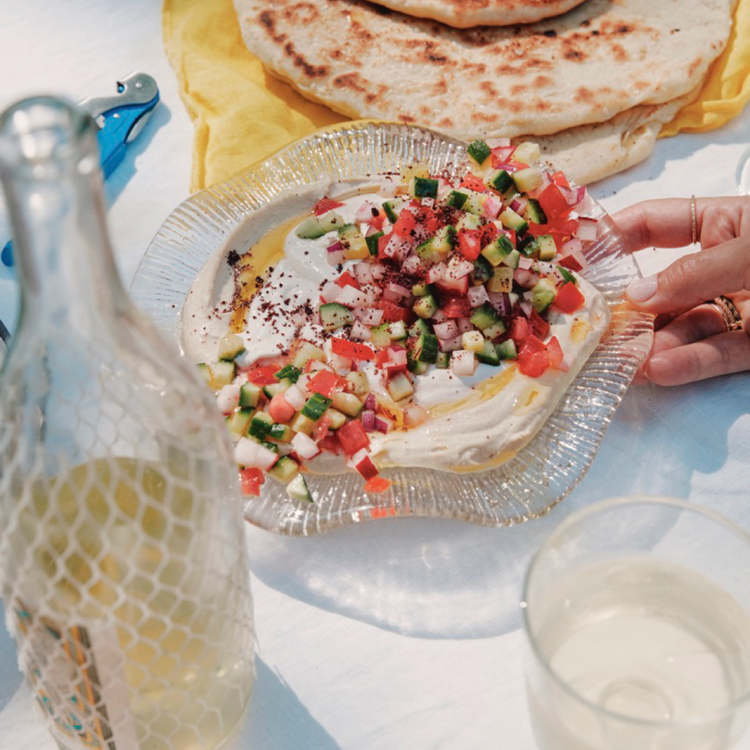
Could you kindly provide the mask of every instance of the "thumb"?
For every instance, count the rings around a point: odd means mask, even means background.
[[[635,307],[655,314],[687,310],[721,295],[731,294],[750,289],[750,238],[740,237],[718,246],[685,256],[679,259],[660,274],[633,281],[626,290],[626,296]]]

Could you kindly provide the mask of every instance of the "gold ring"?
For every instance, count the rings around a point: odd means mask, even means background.
[[[739,311],[732,301],[723,295],[705,303],[716,308],[720,313],[723,319],[727,332],[739,330],[743,328],[743,323],[741,315]]]
[[[696,200],[695,195],[692,195],[690,200],[691,216],[691,244],[695,244],[697,240],[697,227],[696,204]]]

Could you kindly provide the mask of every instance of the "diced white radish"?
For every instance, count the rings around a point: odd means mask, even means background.
[[[248,468],[259,468],[265,470],[270,469],[277,461],[279,457],[277,453],[247,438],[241,437],[234,449],[234,459],[238,465]]]
[[[521,256],[518,261],[518,268],[524,270],[529,270],[533,267],[534,263],[534,259],[526,256]]]
[[[563,257],[570,255],[577,255],[581,253],[583,249],[583,245],[581,240],[577,238],[573,238],[561,245],[560,252]]]
[[[446,340],[455,338],[459,333],[458,328],[454,320],[448,320],[442,323],[438,323],[434,325],[434,331],[436,336],[440,339]]]
[[[434,283],[438,281],[443,279],[446,271],[446,267],[445,263],[441,262],[434,265],[428,270],[426,279],[428,283]]]
[[[379,195],[386,198],[390,198],[394,197],[400,184],[400,177],[397,175],[381,175],[379,182]]]
[[[326,261],[328,265],[333,266],[342,265],[345,261],[344,253],[342,249],[341,251],[327,252],[326,257]]]
[[[284,393],[284,397],[288,404],[297,411],[302,409],[306,400],[301,388],[300,390],[299,379],[296,384],[289,387]]]
[[[355,221],[358,222],[370,223],[375,217],[379,215],[379,208],[373,202],[365,201],[358,209],[355,215]],[[373,213],[373,209],[375,209],[375,213]]]
[[[461,279],[471,273],[474,268],[474,264],[471,262],[462,258],[458,255],[454,255],[449,262],[444,273],[444,280],[456,280]]]
[[[384,276],[386,272],[386,269],[384,265],[380,263],[372,263],[371,266],[371,271],[374,281],[381,280]]]
[[[291,442],[296,452],[301,458],[310,459],[318,455],[321,451],[316,442],[311,438],[303,433],[297,433],[294,437]]]
[[[403,262],[406,258],[411,250],[416,247],[417,241],[414,237],[402,238],[393,233],[383,248],[383,255],[398,262]]]
[[[217,405],[222,413],[226,414],[237,408],[239,404],[240,389],[240,385],[228,384],[221,388],[217,394]]]
[[[390,362],[397,366],[402,366],[407,364],[407,353],[406,349],[401,348],[389,347],[387,351]]]
[[[441,201],[447,197],[454,189],[451,183],[443,177],[438,178],[438,200]]]
[[[529,318],[532,316],[533,304],[528,300],[525,299],[518,303],[520,307],[526,317]]]
[[[469,317],[463,317],[456,319],[456,321],[459,333],[462,333],[474,330],[474,327]]]
[[[461,335],[459,334],[451,339],[439,339],[438,343],[440,351],[449,352],[461,349],[462,345]]]
[[[336,302],[350,308],[361,307],[371,307],[377,302],[377,295],[374,289],[369,288],[365,290],[359,290],[350,285],[346,285],[342,289],[340,293],[336,298]]]
[[[478,362],[474,352],[465,350],[458,350],[452,352],[450,367],[454,374],[461,377],[466,376],[472,376],[476,370]]]
[[[371,329],[364,325],[360,320],[356,320],[353,324],[351,330],[351,337],[353,340],[364,341],[369,341],[372,337]]]
[[[544,275],[552,275],[556,271],[557,265],[546,261],[537,261],[537,267],[540,273]]]
[[[364,308],[360,319],[363,324],[370,327],[381,325],[384,313],[382,309],[374,308]]]
[[[467,297],[472,308],[476,308],[489,301],[489,297],[485,285],[478,285],[476,286],[470,287],[467,293]]]
[[[435,202],[434,198],[430,197],[423,197],[421,200],[421,205],[428,208],[433,208],[435,204]]]
[[[329,303],[334,302],[342,291],[342,287],[336,284],[332,281],[327,281],[324,285],[321,291],[321,297],[324,303]]]
[[[353,267],[353,272],[357,282],[361,285],[373,283],[373,279],[371,267],[371,264],[366,262],[358,262]]]
[[[420,259],[418,255],[411,254],[402,262],[402,270],[406,273],[412,275],[420,275],[425,272],[426,268],[424,262]]]
[[[578,239],[584,242],[588,242],[596,240],[598,235],[598,220],[584,217],[580,217],[578,221],[578,228],[576,234]]]
[[[435,313],[431,318],[434,323],[440,323],[444,322],[449,319],[447,315],[442,311],[438,309]]]
[[[539,278],[536,274],[531,271],[519,268],[514,271],[514,281],[524,288],[531,288],[538,282]]]

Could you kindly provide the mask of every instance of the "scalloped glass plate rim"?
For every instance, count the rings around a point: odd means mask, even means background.
[[[651,344],[653,318],[622,305],[624,288],[640,271],[611,220],[593,200],[588,214],[602,220],[604,234],[586,250],[589,267],[584,275],[604,293],[614,317],[609,333],[576,377],[541,430],[517,456],[499,467],[485,472],[456,474],[405,468],[385,472],[394,484],[383,494],[364,494],[361,478],[352,471],[338,476],[307,476],[315,500],[312,504],[291,500],[278,482],[266,481],[262,497],[248,500],[244,517],[256,526],[283,534],[306,535],[372,519],[406,516],[447,517],[490,526],[509,526],[544,515],[573,490],[589,468],[616,409]],[[147,249],[131,284],[131,295],[170,341],[178,345],[181,308],[195,275],[226,238],[260,206],[270,202],[289,189],[322,179],[342,179],[392,171],[404,164],[425,161],[432,171],[456,174],[467,168],[466,144],[433,131],[402,124],[355,121],[329,126],[294,142],[225,181],[190,196],[169,215]]]

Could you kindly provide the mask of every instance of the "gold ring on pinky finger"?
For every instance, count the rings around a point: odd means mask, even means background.
[[[691,218],[691,244],[696,244],[697,238],[697,230],[696,199],[695,195],[692,195],[690,200]]]
[[[743,324],[741,315],[739,311],[732,301],[723,295],[705,303],[714,307],[719,311],[723,319],[727,332],[739,330],[743,328]]]

